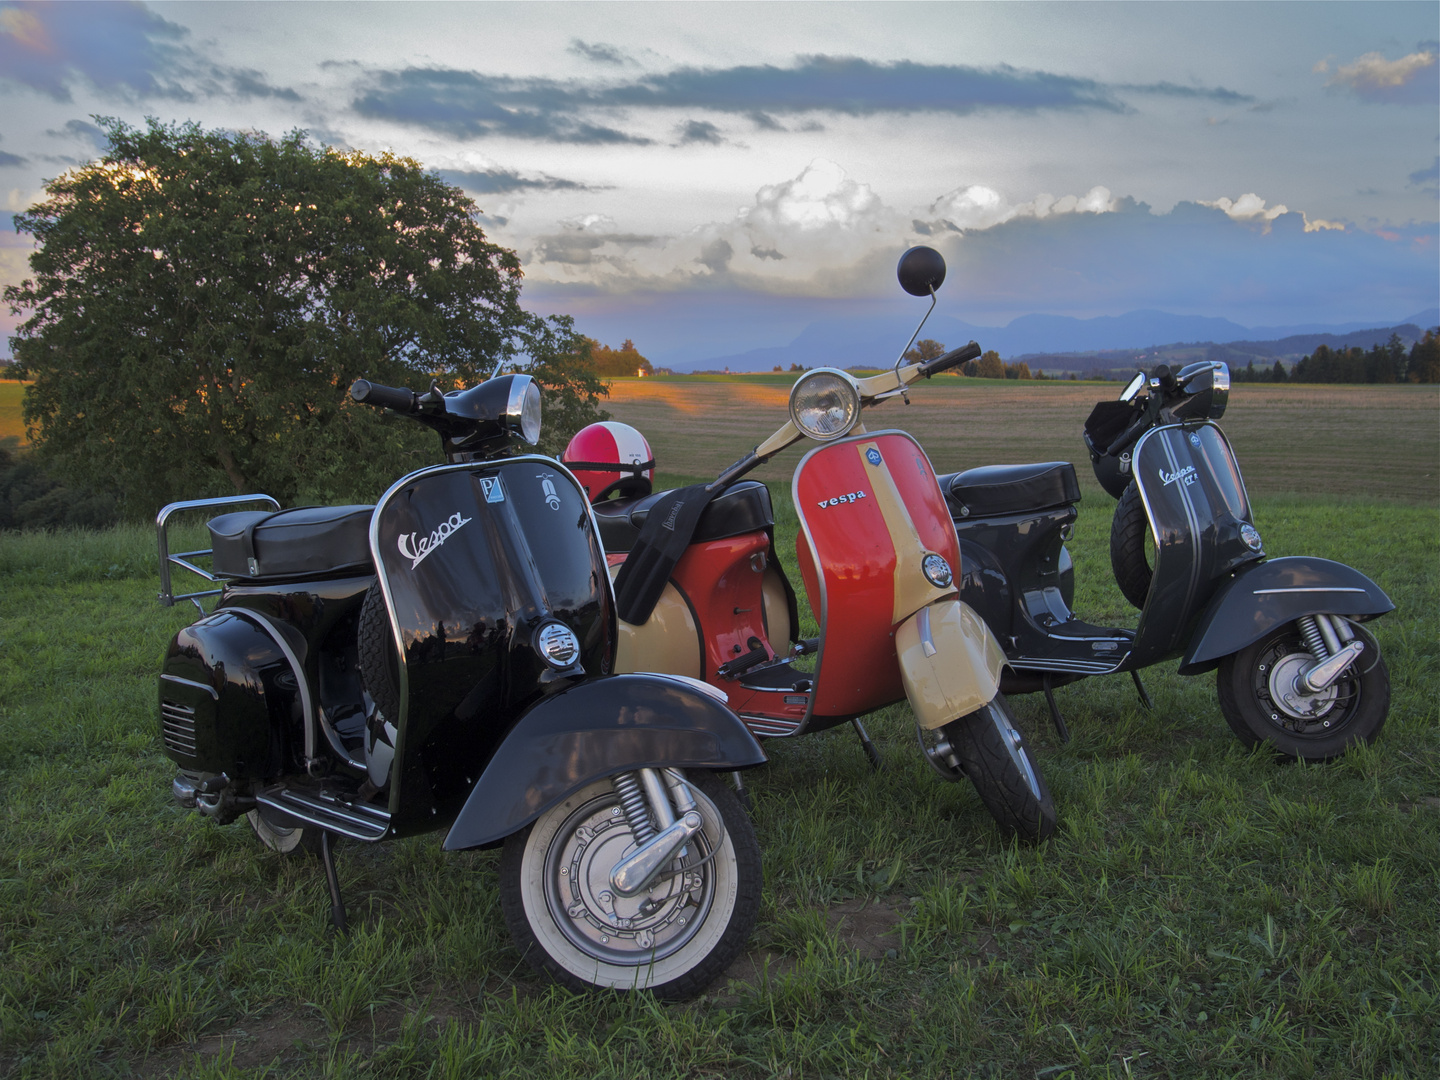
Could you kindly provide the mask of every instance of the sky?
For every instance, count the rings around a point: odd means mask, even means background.
[[[867,311],[905,323],[917,308],[894,284],[896,258],[916,242],[939,248],[951,268],[939,300],[947,314],[989,327],[1032,312],[1090,318],[1153,309],[1264,326],[1400,320],[1440,304],[1440,20],[1435,3],[586,3],[0,3],[0,286],[23,279],[32,242],[8,218],[43,198],[44,182],[105,152],[97,115],[142,125],[146,117],[281,135],[299,127],[320,144],[412,156],[474,197],[487,235],[521,255],[529,307],[574,315],[582,330],[613,346],[628,336],[652,359],[682,361],[784,343],[814,321]],[[13,333],[16,315],[0,311],[0,334]]]

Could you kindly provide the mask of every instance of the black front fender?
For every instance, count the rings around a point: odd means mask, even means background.
[[[1395,605],[1375,583],[1354,568],[1329,560],[1304,556],[1280,558],[1242,566],[1211,600],[1193,635],[1178,672],[1183,675],[1199,674],[1216,666],[1220,659],[1250,645],[1275,628],[1305,615],[1327,613],[1363,620],[1394,610]]]
[[[761,764],[767,759],[755,738],[733,713],[713,697],[674,678],[639,673],[588,680],[540,701],[516,723],[487,765],[443,842],[447,851],[491,845],[533,822],[540,814],[590,782],[623,771],[651,767],[696,768],[734,770]]]

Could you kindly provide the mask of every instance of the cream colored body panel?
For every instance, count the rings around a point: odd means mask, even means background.
[[[901,672],[906,692],[920,727],[932,730],[985,706],[997,693],[1005,655],[988,627],[970,607],[956,598],[944,599],[920,609],[896,628],[895,637]],[[923,631],[928,616],[929,649]]]
[[[702,649],[699,630],[692,612],[673,583],[668,583],[648,620],[640,627],[617,619],[619,634],[615,670],[617,674],[641,672],[662,672],[702,679]],[[617,565],[610,568],[612,579],[619,569]]]
[[[762,577],[763,615],[767,638],[778,655],[784,655],[792,638],[792,631],[787,594],[780,572],[773,564],[767,566]]]

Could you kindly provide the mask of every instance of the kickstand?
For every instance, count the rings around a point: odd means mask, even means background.
[[[1148,711],[1153,711],[1154,707],[1153,701],[1142,683],[1138,670],[1132,670],[1130,673],[1140,699],[1142,705]]]
[[[862,723],[858,718],[854,718],[851,722],[874,771],[881,771],[881,758],[877,748],[875,747]]]
[[[332,840],[333,834],[326,829],[322,833],[321,856],[325,870],[331,898],[331,922],[342,935],[348,935],[348,928],[345,908],[340,890],[333,852]]]
[[[1051,675],[1047,672],[1042,678],[1042,687],[1051,716],[1053,725],[1062,744],[1067,744],[1072,740],[1067,725],[1054,698]]]
[[[753,812],[753,801],[750,793],[744,782],[742,774],[739,770],[733,770],[732,777],[739,800],[747,813]]]

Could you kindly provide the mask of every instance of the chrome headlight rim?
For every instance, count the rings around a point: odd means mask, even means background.
[[[822,367],[804,373],[791,388],[789,399],[789,413],[791,421],[798,430],[808,437],[820,442],[827,442],[842,438],[850,433],[859,423],[861,407],[861,396],[859,386],[853,376],[841,369]],[[801,418],[805,403],[802,398],[803,393],[821,379],[835,379],[833,390],[842,391],[847,399],[844,403],[846,415],[842,423],[833,430],[824,430],[807,425]]]
[[[506,428],[531,445],[537,445],[540,437],[542,404],[540,391],[532,376],[521,372],[512,376],[503,422]]]

